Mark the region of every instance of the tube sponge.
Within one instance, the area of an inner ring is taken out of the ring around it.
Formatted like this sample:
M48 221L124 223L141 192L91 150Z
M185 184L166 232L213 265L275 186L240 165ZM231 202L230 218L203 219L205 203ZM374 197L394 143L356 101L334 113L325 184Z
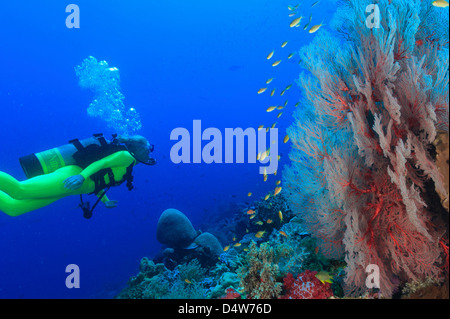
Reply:
M140 117L135 109L126 107L123 101L125 96L121 93L120 84L120 74L118 68L114 67L110 67L106 61L99 61L94 57L90 56L74 69L79 80L79 84L81 88L89 89L94 92L94 98L87 109L88 115L96 117L100 117L106 122L108 126L114 129L118 133L124 135L131 135L142 127Z

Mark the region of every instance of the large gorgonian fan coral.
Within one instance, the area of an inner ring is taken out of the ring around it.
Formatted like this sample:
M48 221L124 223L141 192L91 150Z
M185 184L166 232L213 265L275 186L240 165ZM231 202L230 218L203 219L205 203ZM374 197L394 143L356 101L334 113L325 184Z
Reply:
M321 252L330 258L345 258L347 265L345 283L348 294L357 295L365 292L366 268L369 264L378 264L380 271L380 290L384 296L390 296L400 284L429 277L441 280L448 275L448 218L437 194L448 197L448 189L436 164L433 142L438 134L448 134L448 85L449 81L448 32L448 25L448 13L431 6L431 1L407 0L382 0L376 1L350 0L344 2L334 18L333 27L340 37L333 37L324 30L320 30L311 44L300 50L302 65L309 72L301 74L298 82L304 92L303 108L295 112L295 122L287 129L292 142L290 157L292 163L283 173L291 209L302 216L310 230L318 240ZM376 2L380 13L380 26L372 29L366 25L366 6Z

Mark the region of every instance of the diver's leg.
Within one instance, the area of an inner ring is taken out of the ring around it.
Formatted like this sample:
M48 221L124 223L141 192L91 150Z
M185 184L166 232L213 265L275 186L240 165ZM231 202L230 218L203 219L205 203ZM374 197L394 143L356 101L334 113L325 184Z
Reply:
M80 167L72 165L70 166L62 167L54 172L47 174L38 176L22 181L18 181L13 177L3 172L0 172L0 190L11 196L12 198L20 200L25 199L32 199L67 196L75 193L65 188L63 184L64 180L71 176L79 174L82 170Z
M31 211L41 208L50 204L56 201L62 197L57 197L42 199L31 199L17 200L12 198L4 192L0 191L0 211L5 213L10 216L18 216Z

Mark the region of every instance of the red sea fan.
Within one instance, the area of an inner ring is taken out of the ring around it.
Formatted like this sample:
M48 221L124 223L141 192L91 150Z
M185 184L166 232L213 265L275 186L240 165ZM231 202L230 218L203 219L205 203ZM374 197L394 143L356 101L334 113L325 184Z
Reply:
M317 238L321 252L330 258L344 257L347 262L345 288L348 294L359 295L366 291L366 267L371 264L379 265L381 294L389 298L401 283L432 278L439 281L449 274L444 262L448 259L448 231L442 217L444 211L434 199L436 193L448 195L443 178L432 155L433 143L439 131L448 132L448 83L448 42L433 35L433 41L415 41L416 36L425 37L435 11L429 9L430 3L415 0L377 1L381 15L379 28L369 29L360 17L369 1L349 0L338 14L342 33L346 34L345 42L339 41L321 29L311 45L300 50L303 65L312 76L301 74L299 83L305 91L305 108L295 114L296 122L287 130L292 142L291 160L293 164L283 172L290 205L305 221L312 234Z

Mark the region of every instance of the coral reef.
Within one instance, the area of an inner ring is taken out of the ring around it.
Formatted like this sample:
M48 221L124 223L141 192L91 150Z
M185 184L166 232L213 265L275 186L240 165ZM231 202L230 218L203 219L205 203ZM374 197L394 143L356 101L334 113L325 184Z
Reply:
M342 4L333 23L341 38L333 37L323 29L318 33L312 43L300 50L301 65L310 72L301 74L298 82L305 94L304 107L295 113L295 123L287 130L293 145L290 155L292 165L283 172L285 188L291 209L300 215L317 241L321 252L329 258L346 258L345 291L347 295L360 295L367 291L365 284L365 268L370 264L379 265L382 296L391 297L401 283L432 277L442 282L446 275L442 262L448 257L447 231L448 225L439 208L429 201L436 190L448 197L444 179L430 151L439 129L448 132L448 33L437 33L435 29L448 29L448 12L441 17L428 1L411 0L377 1L380 12L380 28L369 28L361 17L370 1L350 0ZM446 27L438 25L439 18ZM426 187L433 182L434 187Z

